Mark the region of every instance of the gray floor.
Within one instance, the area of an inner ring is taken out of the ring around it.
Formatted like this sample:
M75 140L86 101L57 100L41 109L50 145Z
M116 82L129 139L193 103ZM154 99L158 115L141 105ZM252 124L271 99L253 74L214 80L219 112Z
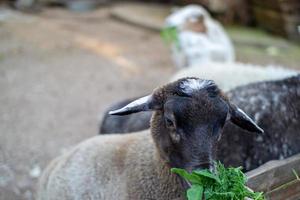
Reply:
M168 51L158 36L149 31L126 25L108 18L106 10L100 10L87 14L79 14L56 10L49 10L37 16L17 15L8 16L0 22L0 164L0 200L27 199L33 199L33 189L40 172L51 159L78 142L97 134L99 121L101 114L108 105L125 97L143 94L166 81L174 70L168 56Z

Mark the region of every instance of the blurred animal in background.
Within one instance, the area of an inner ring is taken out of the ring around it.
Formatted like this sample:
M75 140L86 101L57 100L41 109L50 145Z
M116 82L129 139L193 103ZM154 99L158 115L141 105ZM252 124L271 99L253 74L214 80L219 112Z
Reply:
M223 91L228 92L236 87L259 81L276 80L292 76L297 74L300 72L280 67L269 66L265 67L250 64L234 63L220 64L222 63L208 63L202 66L195 66L188 68L183 69L176 73L171 79L171 81L186 77L195 77L214 80ZM100 134L115 133L123 133L139 131L147 129L150 127L150 120L152 113L150 112L143 112L125 116L113 116L108 114L108 111L111 110L117 109L124 106L133 100L135 98L130 98L121 101L115 104L108 108L106 112L104 113L99 132ZM259 93L259 89L257 92Z
M294 70L285 68L280 66L274 66L270 65L266 66L261 66L253 64L237 63L238 62L230 63L222 63L210 62L199 66L195 66L188 68L183 69L178 71L175 75L173 75L170 81L173 81L185 77L197 77L201 78L214 80L219 86L223 91L228 91L238 86L244 85L260 81L275 80L280 79L294 75L298 74L300 72Z
M284 159L300 152L300 78L300 74L289 78L273 81L260 82L238 87L226 93L229 99L245 111L260 127L264 129L264 133L260 134L249 134L241 129L235 127L229 123L225 126L223 136L220 143L218 156L224 163L236 166L242 166L247 171L251 170L271 160ZM233 156L228 160L228 155Z
M190 5L176 11L165 19L165 28L162 33L167 37L171 34L170 40L172 52L172 55L175 65L180 68L193 66L213 61L218 62L233 62L235 59L235 55L233 46L222 25L215 20L211 18L210 14L200 5Z
M152 94L138 99L120 109L109 112L113 115L125 115L150 110L154 111L151 123L151 129L145 132L121 135L101 135L92 138L80 144L72 150L53 161L48 167L41 178L38 191L38 200L71 199L116 199L120 200L145 199L167 200L184 199L184 189L188 188L189 184L170 172L171 168L176 167L191 171L197 169L212 169L214 164L216 148L226 122L230 121L236 125L250 132L263 133L262 129L256 125L252 119L239 108L228 100L213 81L194 78L184 78L155 89Z
M268 161L274 159L283 159L300 152L300 139L299 135L300 127L300 74L289 78L279 80L254 83L233 89L226 93L230 100L241 108L252 117L257 124L264 129L264 133L259 135L247 134L241 129L234 127L230 124L226 125L224 131L221 141L218 156L226 165L243 166L246 171L251 170ZM130 118L129 116L120 116L120 118L115 118L106 113L100 129L105 131L99 134L118 133L125 133L127 132L112 126L118 123L127 131L133 130L138 131L134 125L134 121L137 121L142 130L149 128L149 124L151 112L145 112L141 113L137 113ZM122 101L119 105L125 105L131 102L132 99ZM141 125L144 119L144 126Z

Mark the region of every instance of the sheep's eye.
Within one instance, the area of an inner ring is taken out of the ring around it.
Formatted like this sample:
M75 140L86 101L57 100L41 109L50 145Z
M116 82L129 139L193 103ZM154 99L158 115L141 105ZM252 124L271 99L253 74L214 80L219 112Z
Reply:
M167 128L171 128L175 127L173 121L171 119L167 118L165 118L165 123Z

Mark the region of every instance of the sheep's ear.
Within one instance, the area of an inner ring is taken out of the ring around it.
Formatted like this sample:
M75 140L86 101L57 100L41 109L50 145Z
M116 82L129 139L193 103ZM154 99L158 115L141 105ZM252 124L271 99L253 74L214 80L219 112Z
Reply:
M109 112L110 115L127 115L133 113L144 111L154 110L155 106L156 107L154 102L153 97L152 95L147 95L149 96L142 97L130 103L122 108L112 111Z
M231 103L229 112L230 116L230 121L237 125L238 126L242 128L251 132L255 132L262 133L264 132L263 129L258 126L246 113L235 105L232 104Z

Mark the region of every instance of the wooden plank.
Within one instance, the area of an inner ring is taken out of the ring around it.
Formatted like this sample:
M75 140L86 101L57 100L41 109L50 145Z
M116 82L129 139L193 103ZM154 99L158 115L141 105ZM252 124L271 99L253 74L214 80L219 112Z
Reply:
M300 153L289 158L283 160L271 161L249 172L247 172L248 181L247 182L248 187L249 187L255 191L263 191L267 193L280 186L292 181L296 179L296 177L292 170L295 170L299 175L300 173Z
M295 180L278 188L272 191L267 193L266 195L267 199L276 200L299 200L300 198L300 180Z

